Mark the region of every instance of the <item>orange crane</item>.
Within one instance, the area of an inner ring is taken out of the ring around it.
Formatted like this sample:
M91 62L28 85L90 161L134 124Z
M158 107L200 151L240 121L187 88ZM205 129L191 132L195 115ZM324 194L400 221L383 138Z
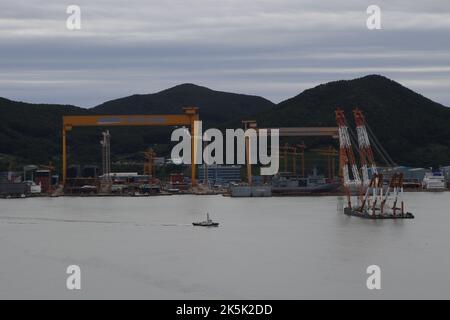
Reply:
M245 139L245 156L246 166L247 180L249 185L252 185L252 169L251 165L250 146L250 137L246 136ZM255 120L244 120L242 122L244 126L244 132L248 129L253 129L257 130L257 125Z
M144 152L144 156L146 161L144 163L144 175L148 175L149 177L149 183L151 183L155 178L155 166L156 152L153 151L155 150L151 149L151 148L145 151Z
M280 156L282 159L283 157L284 165L284 171L287 172L288 172L288 162L287 164L288 159L288 155L292 155L294 149L287 144L289 143L285 143L285 145L279 147L281 155ZM295 157L293 157L294 161L295 163ZM295 170L294 167L293 170Z
M302 176L304 179L305 175L305 152L306 146L304 142L300 143L302 144L297 144L296 146L301 149L300 155L301 157L301 164Z
M39 167L45 170L49 170L49 179L48 183L49 185L48 190L48 194L50 194L51 195L53 191L52 186L52 173L55 169L55 168L52 163L50 161L48 165L40 165Z
M277 129L280 137L329 137L335 139L339 139L339 127L291 127L269 128L257 128L257 122L254 120L241 121L244 125L244 130L251 128L258 130L267 130L268 133L271 134L272 130ZM246 151L247 173L247 177L250 185L251 183L251 165L248 160L249 158L249 148L248 141L246 138ZM295 146L303 151L301 152L302 160L302 172L303 178L305 175L304 154L304 150L306 147L303 142L302 144ZM283 158L283 153L279 156ZM339 158L339 162L344 159ZM339 165L341 168L341 161Z
M320 149L316 149L310 150L320 155L326 156L327 157L328 177L331 181L335 176L335 160L339 155L339 154L336 149L331 146L327 148Z
M362 181L364 185L369 184L369 180L368 165L372 169L372 173L376 174L378 173L371 146L368 134L366 129L365 122L365 118L361 110L354 108L353 112L356 125L358 141L360 160L361 165Z
M123 126L189 126L191 133L191 182L192 186L196 185L196 164L197 142L198 128L197 121L199 121L198 107L183 107L184 114L140 115L104 115L82 116L63 116L62 137L62 176L63 186L66 182L67 176L67 132L72 130L74 127Z
M388 187L384 186L383 174L378 173L374 159L364 117L361 111L357 109L353 110L356 125L361 167L362 179L358 170L352 148L352 144L349 133L343 110L339 109L336 112L336 119L339 129L340 151L340 157L343 161L341 166L344 187L347 195L348 206L344 209L344 213L348 215L372 219L413 219L414 215L409 212L405 212L405 207L403 199L403 174L398 172L392 172ZM352 196L350 187L355 187L358 191L357 195L358 199L354 208L352 205ZM369 180L368 165L372 168L372 176ZM371 138L374 138L373 133Z
M361 191L358 193L362 194L363 190L361 190L362 186L359 171L356 162L352 146L344 111L339 108L335 112L336 120L338 127L339 132L340 150L339 156L340 158L340 165L342 173L343 185L346 192L348 208L352 210L351 193L350 188L355 187Z
M302 177L306 176L305 175L305 150L306 146L304 142L300 143L302 144L297 144L293 146L289 146L286 142L284 146L280 147L281 154L279 158L283 158L284 162L284 169L287 173L288 169L288 157L292 155L292 170L293 174L297 174L297 156L301 156L301 167ZM301 152L297 152L297 149L301 149Z

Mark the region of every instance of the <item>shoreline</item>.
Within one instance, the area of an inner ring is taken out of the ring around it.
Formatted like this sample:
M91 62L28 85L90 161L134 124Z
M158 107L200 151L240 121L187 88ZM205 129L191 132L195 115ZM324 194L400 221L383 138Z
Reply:
M209 196L220 195L224 197L231 198L272 198L313 197L341 196L345 196L344 192L316 193L280 194L264 197L233 197L228 193L224 192L210 193L193 192L173 193L169 193L163 192L165 193L132 195L133 194L72 194L50 195L27 195L23 197L19 196L7 197L0 197L0 199L8 200L15 199L44 198L73 197L91 198L110 197L136 198L149 197L176 196L192 195L201 196ZM436 190L422 190L412 189L410 190L404 190L404 193L443 193L450 192L450 189L434 191Z

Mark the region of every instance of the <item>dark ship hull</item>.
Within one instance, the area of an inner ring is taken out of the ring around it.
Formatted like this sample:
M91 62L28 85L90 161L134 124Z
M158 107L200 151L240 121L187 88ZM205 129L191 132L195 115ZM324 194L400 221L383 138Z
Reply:
M339 182L332 182L319 185L302 187L301 186L297 187L288 187L290 186L282 187L272 186L272 195L293 195L300 194L298 195L306 194L310 194L331 193L337 191L341 185Z
M346 207L345 209L344 207L344 214L351 216L360 217L360 218L376 220L379 219L414 219L414 215L412 213L408 212L407 212L403 214L399 213L394 215L393 213L377 214L373 215L365 211L360 211L350 208Z

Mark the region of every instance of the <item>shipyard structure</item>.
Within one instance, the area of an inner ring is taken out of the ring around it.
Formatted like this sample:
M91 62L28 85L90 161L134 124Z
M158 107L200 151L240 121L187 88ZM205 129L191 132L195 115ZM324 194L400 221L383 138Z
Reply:
M171 159L169 154L157 154L151 146L142 151L136 150L142 156L131 170L119 170L114 152L114 137L107 128L121 126L154 126L187 127L192 137L191 163L195 163L195 157L198 144L195 139L196 123L201 118L197 107L187 107L182 109L180 114L161 115L73 116L64 116L62 120L61 165L56 167L52 162L44 164L31 164L0 173L0 197L9 198L40 196L80 195L85 196L143 196L193 193L198 194L221 194L233 197L253 197L358 194L359 204L387 202L382 198L370 198L367 189L372 194L386 192L386 186L394 187L396 193L404 190L419 191L444 191L450 187L450 166L437 168L415 168L398 165L392 160L374 135L360 109L354 109L356 131L352 131L341 110L336 110L336 127L296 127L260 128L255 120L242 120L242 129L263 130L270 135L274 129L282 140L278 151L279 161L279 172L272 176L261 176L260 167L249 162L250 138L245 139L245 163L237 165L211 164L191 165L178 164L179 159ZM101 163L68 163L67 136L79 127L105 127L99 139L98 152L101 157ZM375 158L383 160L383 166L375 162ZM380 155L373 152L372 146Z

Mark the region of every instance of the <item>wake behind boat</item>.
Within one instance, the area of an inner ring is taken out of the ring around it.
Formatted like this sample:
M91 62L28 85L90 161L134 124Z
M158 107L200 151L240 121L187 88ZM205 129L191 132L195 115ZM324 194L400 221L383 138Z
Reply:
M219 223L215 222L213 222L210 218L209 213L207 213L207 219L206 221L196 222L191 223L195 226L215 227L219 226Z

